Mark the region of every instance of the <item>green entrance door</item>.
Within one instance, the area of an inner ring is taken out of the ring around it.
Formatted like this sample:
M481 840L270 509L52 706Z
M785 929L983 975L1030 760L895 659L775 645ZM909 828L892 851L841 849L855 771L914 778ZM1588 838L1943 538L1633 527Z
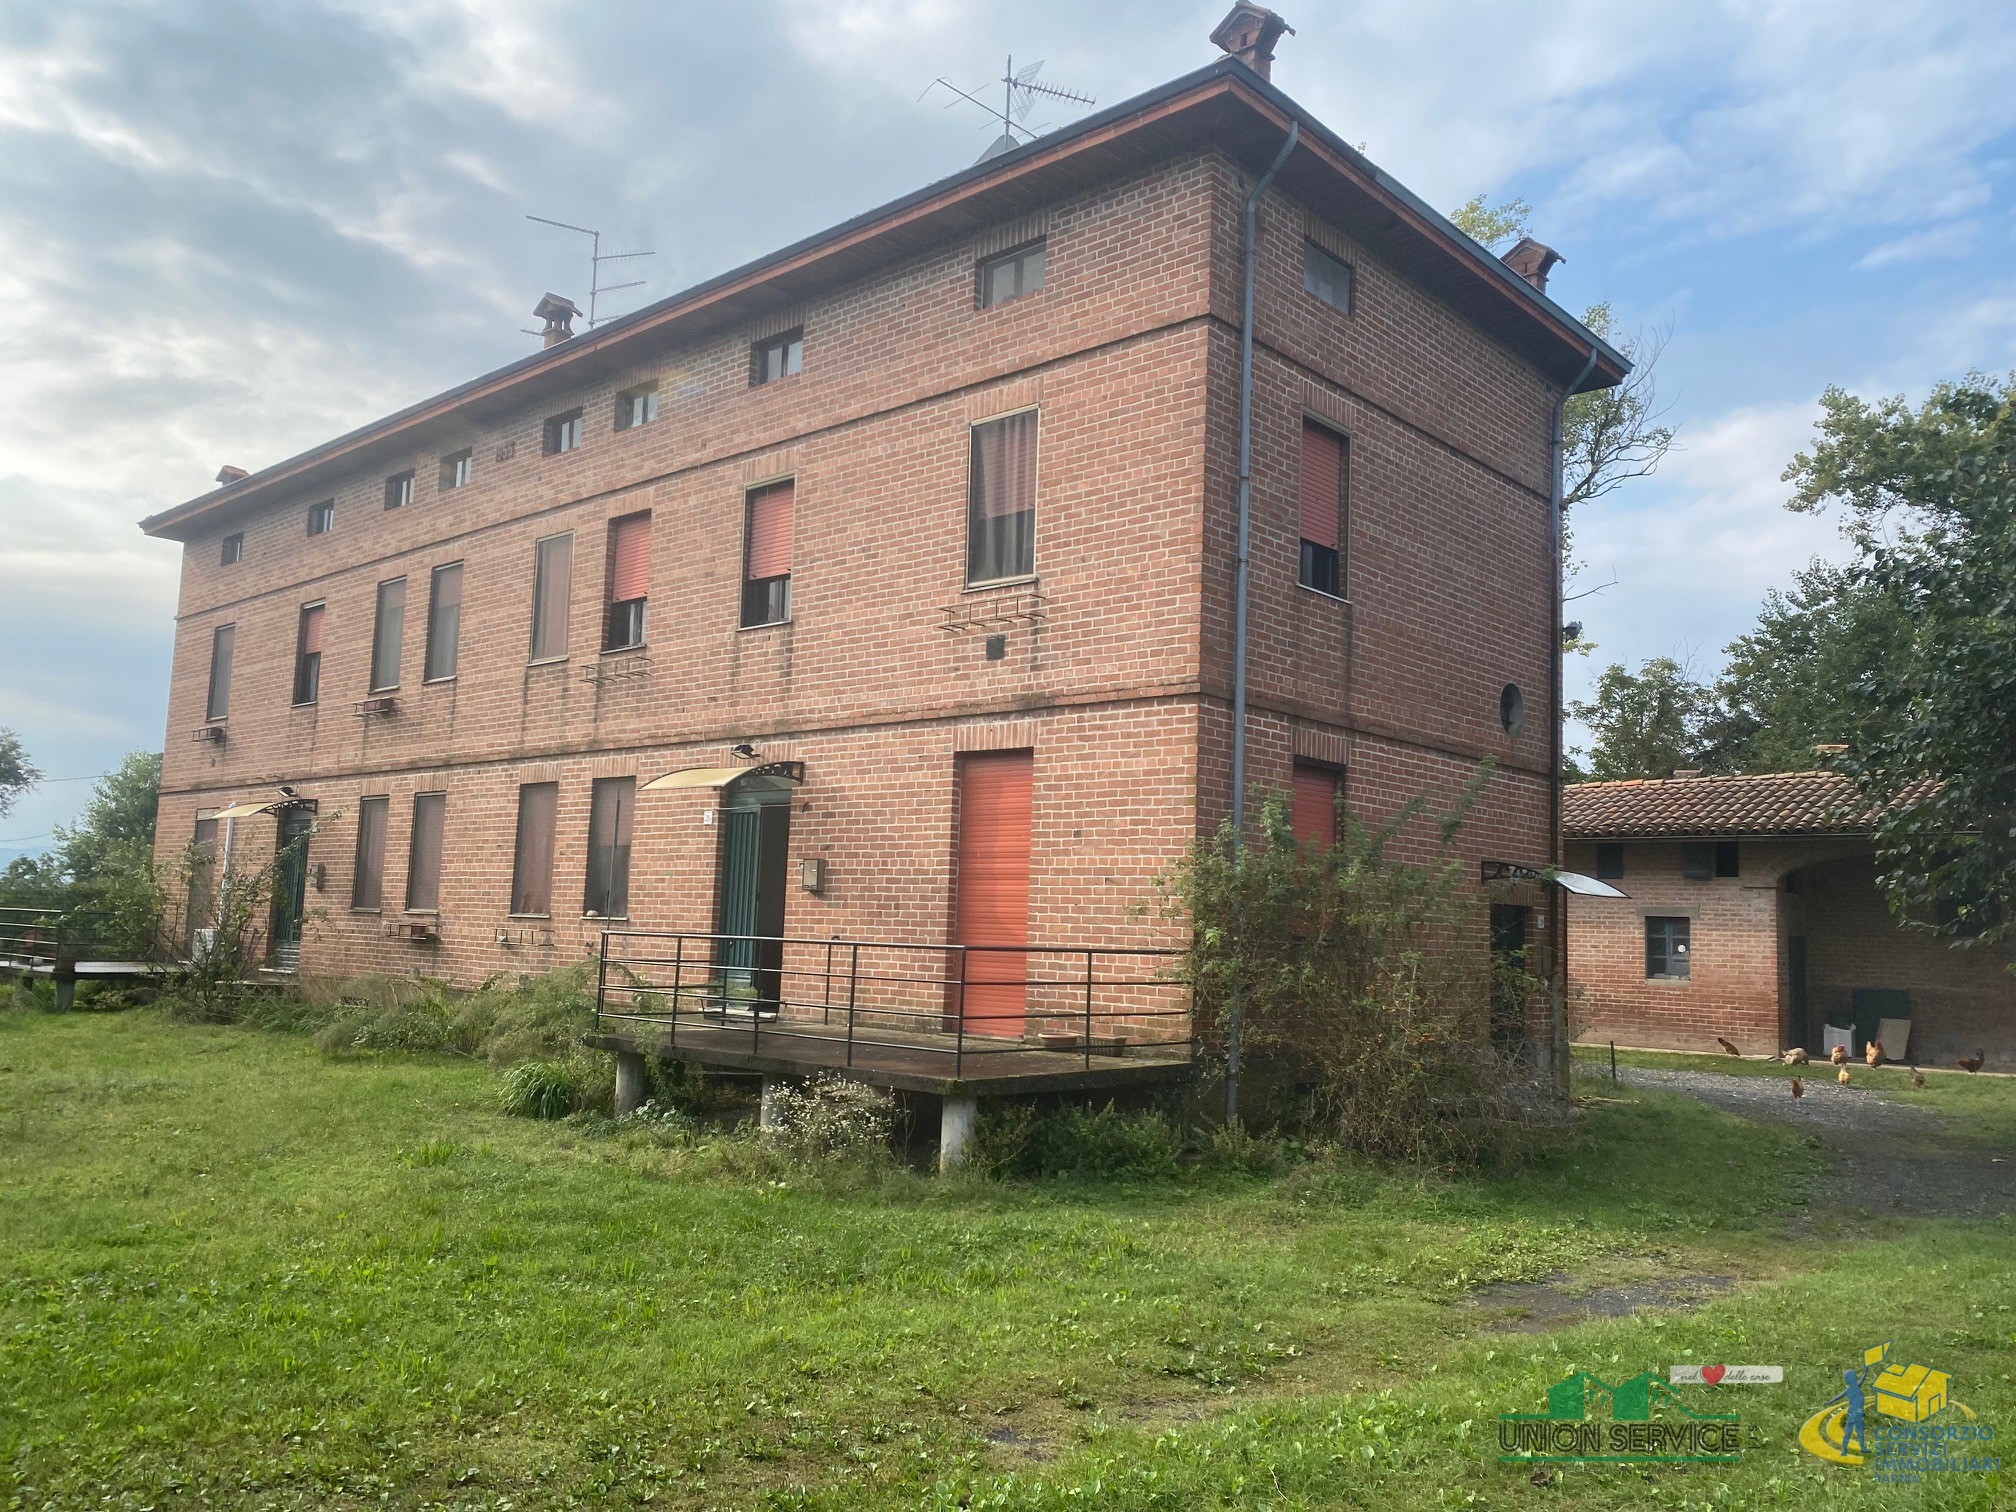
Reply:
M271 959L274 969L290 971L298 970L305 904L308 841L314 815L304 809L286 809L278 815L276 841L276 869L272 904Z
M737 784L719 811L722 829L717 900L717 933L723 936L717 954L726 1006L732 1011L775 1013L781 998L790 803L790 789L780 779L776 788L760 785L764 778Z

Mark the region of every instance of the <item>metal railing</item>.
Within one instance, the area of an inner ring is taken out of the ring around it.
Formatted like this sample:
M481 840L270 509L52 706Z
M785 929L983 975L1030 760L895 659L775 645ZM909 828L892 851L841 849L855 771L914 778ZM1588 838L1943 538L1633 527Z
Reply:
M1020 1067L1036 1070L1124 1055L1161 1060L1189 1059L1191 1034L1188 988L1177 969L1184 952L1168 947L981 945L609 929L602 932L596 986L596 1026L650 1026L665 1031L672 1046L710 1047L847 1068L900 1053L942 1058L956 1078L978 1068L1000 1075ZM1010 1057L1042 1057L1041 1061L1005 1062Z
M79 961L117 952L112 916L106 911L49 907L0 906L0 962L61 970L74 966Z

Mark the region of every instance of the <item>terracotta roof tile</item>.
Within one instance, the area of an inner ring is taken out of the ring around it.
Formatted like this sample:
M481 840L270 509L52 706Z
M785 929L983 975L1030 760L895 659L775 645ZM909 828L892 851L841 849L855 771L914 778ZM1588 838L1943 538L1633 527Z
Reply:
M1834 771L1815 771L1570 784L1562 790L1564 831L1576 838L1607 836L1681 837L1754 834L1867 833L1872 828L1869 808L1850 778Z

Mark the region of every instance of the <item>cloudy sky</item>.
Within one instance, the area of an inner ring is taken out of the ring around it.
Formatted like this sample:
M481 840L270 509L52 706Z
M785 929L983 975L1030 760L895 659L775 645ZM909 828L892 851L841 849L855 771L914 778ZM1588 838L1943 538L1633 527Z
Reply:
M111 4L0 8L0 678L0 714L50 778L86 778L162 736L178 548L139 536L137 518L205 491L221 463L256 468L531 350L529 309L543 289L583 293L584 249L526 212L601 228L613 249L654 248L643 299L666 294L968 164L991 135L977 110L917 97L937 74L976 87L1010 54L1047 60L1046 77L1113 102L1205 63L1222 4L968 0L657 0L312 0ZM1830 523L1784 513L1779 477L1830 381L1866 392L1918 392L1940 377L2016 366L2016 38L2005 0L1562 1L1543 7L1428 0L1293 0L1275 81L1436 205L1479 193L1532 201L1535 233L1567 254L1552 291L1573 307L1608 298L1627 327L1672 328L1659 379L1685 444L1659 476L1590 509L1577 528L1589 584L1617 581L1580 605L1603 661L1677 652L1709 672L1770 587L1837 541ZM52 781L0 822L0 856L33 848L87 796L89 781Z

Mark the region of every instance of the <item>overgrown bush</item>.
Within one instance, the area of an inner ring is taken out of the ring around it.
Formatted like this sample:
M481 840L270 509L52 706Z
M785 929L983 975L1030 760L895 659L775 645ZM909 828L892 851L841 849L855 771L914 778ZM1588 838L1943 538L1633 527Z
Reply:
M516 1116L547 1120L558 1120L577 1110L578 1088L573 1068L567 1061L526 1061L513 1067L504 1076L500 1088L500 1105L506 1113Z
M779 1083L766 1093L770 1123L763 1129L764 1139L796 1161L807 1163L866 1163L887 1158L894 1125L894 1105L891 1093L839 1077L823 1076L798 1085Z
M1160 1110L1124 1111L1109 1103L1092 1111L1070 1103L1050 1110L1023 1103L988 1110L978 1120L969 1158L973 1167L990 1175L1005 1177L1084 1176L1162 1178L1178 1173L1185 1141L1174 1120Z
M1241 1022L1246 1077L1280 1092L1271 1115L1309 1140L1384 1159L1444 1167L1498 1162L1516 1155L1559 1116L1514 1060L1493 1050L1488 1029L1492 991L1531 994L1541 984L1491 961L1483 930L1463 897L1464 868L1452 845L1491 769L1485 766L1450 812L1432 821L1439 845L1425 865L1404 864L1389 854L1426 807L1419 798L1372 831L1340 811L1337 844L1321 848L1297 842L1285 797L1273 794L1261 806L1257 831L1242 844L1229 825L1194 846L1162 884L1171 912L1189 920L1194 940L1185 962L1202 1053L1224 1067L1232 1024Z

